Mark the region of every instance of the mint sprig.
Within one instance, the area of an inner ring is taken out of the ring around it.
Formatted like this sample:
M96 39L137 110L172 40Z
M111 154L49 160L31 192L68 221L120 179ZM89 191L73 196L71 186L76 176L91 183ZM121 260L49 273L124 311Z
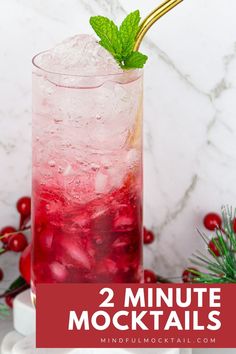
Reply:
M122 53L124 57L128 57L133 51L134 46L136 37L139 30L139 25L141 18L139 10L136 10L127 16L122 23L120 27L119 32L122 44Z
M116 25L113 21L105 17L101 16L94 16L90 18L90 23L92 27L100 39L100 45L110 52L119 64L121 68L125 69L142 68L146 62L148 58L147 56L137 51L134 51L135 42L140 26L140 21L141 19L139 10L136 10L128 15L124 20L119 28Z

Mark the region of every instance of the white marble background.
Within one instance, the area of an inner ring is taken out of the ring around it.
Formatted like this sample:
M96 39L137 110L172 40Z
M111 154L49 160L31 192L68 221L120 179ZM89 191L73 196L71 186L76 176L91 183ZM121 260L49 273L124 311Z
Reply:
M194 228L201 227L202 215L211 210L219 211L222 204L236 205L236 139L236 29L235 22L236 0L186 0L164 18L151 30L144 43L142 50L148 54L150 59L146 67L145 92L145 219L146 225L154 229L157 236L156 242L146 249L145 264L163 275L172 277L179 276L188 262L188 258L195 249L203 247ZM31 58L35 53L48 48L65 38L76 33L91 32L87 21L91 15L102 14L119 20L133 9L140 8L143 17L158 4L159 0L6 0L0 0L0 167L0 226L18 223L14 207L15 201L19 196L30 193L31 125ZM15 256L6 255L0 258L0 263L6 271L5 282L1 283L0 288L4 288L6 282L12 278L12 272L17 261Z

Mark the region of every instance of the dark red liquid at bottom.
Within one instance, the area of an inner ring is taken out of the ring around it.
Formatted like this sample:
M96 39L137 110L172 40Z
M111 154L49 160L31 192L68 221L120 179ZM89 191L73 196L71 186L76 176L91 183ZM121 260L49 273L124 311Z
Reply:
M33 286L37 283L103 283L107 282L124 283L136 283L142 281L142 199L136 188L124 187L114 190L110 194L97 198L86 204L77 203L64 197L63 190L46 186L42 186L34 182L33 189L34 193L33 198Z

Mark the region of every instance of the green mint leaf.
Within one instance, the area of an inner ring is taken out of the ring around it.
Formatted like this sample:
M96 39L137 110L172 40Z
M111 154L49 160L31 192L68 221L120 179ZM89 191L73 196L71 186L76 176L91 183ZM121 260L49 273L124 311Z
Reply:
M128 15L124 20L121 25L119 31L123 49L122 52L123 57L127 57L128 56L132 53L134 46L136 37L139 29L139 25L141 18L139 10L136 10Z
M129 69L142 68L146 62L148 58L147 56L139 52L134 51L135 42L139 29L139 24L141 19L139 10L136 10L127 16L122 23L119 29L114 22L105 17L101 16L94 16L90 18L90 23L92 27L100 39L100 45L110 52L119 64L121 68L125 69Z
M95 16L90 18L90 23L96 33L100 39L101 39L100 44L106 49L117 59L122 56L121 55L122 49L122 44L120 39L118 27L114 24L114 22L105 17L101 16Z
M123 67L127 69L136 68L143 68L148 58L147 56L141 53L136 51L135 53L135 51L131 53L129 57L124 60L124 64Z

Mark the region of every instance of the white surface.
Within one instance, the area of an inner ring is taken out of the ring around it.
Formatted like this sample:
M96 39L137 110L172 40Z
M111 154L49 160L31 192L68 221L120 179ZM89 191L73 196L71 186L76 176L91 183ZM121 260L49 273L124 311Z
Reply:
M13 332L9 332L4 338L1 345L1 354L11 354L14 346L16 346L14 345L24 337L15 331L11 331Z
M162 19L156 27L151 30L142 48L149 56L149 61L146 67L145 95L145 218L147 226L152 227L159 236L157 241L145 250L145 264L165 276L179 276L193 251L204 247L193 228L200 226L202 217L209 210L219 210L222 203L235 205L236 195L235 183L236 173L236 142L235 137L236 117L236 31L235 22L236 0L186 0ZM90 32L88 21L90 15L99 14L115 17L119 20L129 11L140 7L143 17L161 1L157 0L46 0L13 0L0 2L0 24L3 35L0 39L0 154L1 158L0 191L0 226L7 224L18 225L18 218L14 205L18 196L30 193L31 138L31 57L36 53L52 46L64 38L79 32ZM5 270L5 280L0 285L4 289L17 271L17 254L0 256L0 265ZM4 333L7 321L0 321L0 333Z
M72 350L68 349L36 349L35 346L35 337L33 336L29 336L24 338L15 344L14 348L13 346L12 354L32 354L36 353L41 354L71 354L73 353L74 354Z
M25 336L35 333L36 321L36 313L35 309L32 304L30 293L30 290L27 290L16 297L14 301L13 312L13 321L14 329L19 333Z
M0 346L2 340L6 334L13 330L13 323L12 316L9 317L5 319L0 319Z

